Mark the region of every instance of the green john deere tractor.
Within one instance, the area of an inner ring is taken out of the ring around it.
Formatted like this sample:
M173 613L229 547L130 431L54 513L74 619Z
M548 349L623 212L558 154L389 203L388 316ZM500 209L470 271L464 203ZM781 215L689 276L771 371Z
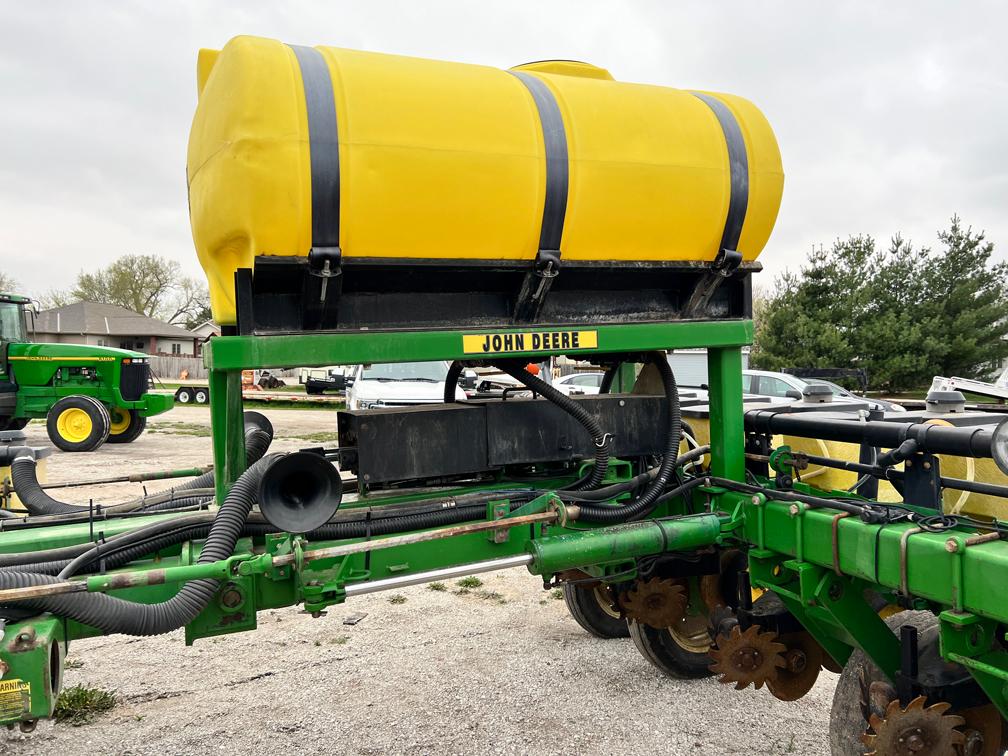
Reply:
M148 417L172 409L173 397L149 392L149 363L146 355L126 350L78 344L31 343L28 333L27 314L31 301L23 296L0 294L0 431L22 429L32 418L46 418L49 438L63 451L93 451L105 442L126 443L133 441L143 432Z

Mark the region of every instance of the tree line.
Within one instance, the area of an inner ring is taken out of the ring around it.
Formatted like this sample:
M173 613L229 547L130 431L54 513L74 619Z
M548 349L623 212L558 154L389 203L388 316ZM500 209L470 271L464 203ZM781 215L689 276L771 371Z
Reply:
M948 227L938 233L938 247L916 247L897 234L886 248L879 248L872 236L858 235L815 250L797 274L787 272L776 280L773 290L754 304L755 340L749 363L756 369L779 370L791 367L854 367L866 370L871 388L893 392L926 387L934 375L989 379L1008 353L1008 264L993 262L994 244L953 216Z
M80 301L85 301L117 305L138 313L186 328L192 329L211 318L208 289L204 281L183 275L179 262L158 255L128 254L120 257L104 268L92 271L80 271L73 286L66 289L52 289L36 298L44 309L54 308ZM0 273L0 291L18 292L18 286L16 281Z

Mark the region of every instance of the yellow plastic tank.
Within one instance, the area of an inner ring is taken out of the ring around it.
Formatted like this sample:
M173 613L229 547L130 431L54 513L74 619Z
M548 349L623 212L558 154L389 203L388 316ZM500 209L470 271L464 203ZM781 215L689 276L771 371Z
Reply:
M190 136L187 165L192 229L199 258L208 276L214 317L221 324L235 323L234 272L252 266L256 256L305 257L313 247L338 247L345 259L533 261L541 249L559 249L565 261L621 262L712 261L723 247L740 252L745 261L755 260L768 240L781 202L783 175L779 150L769 123L753 104L738 96L618 82L605 70L587 64L557 61L525 65L509 70L326 47L306 48L243 35L217 51L201 50L198 62L199 99Z

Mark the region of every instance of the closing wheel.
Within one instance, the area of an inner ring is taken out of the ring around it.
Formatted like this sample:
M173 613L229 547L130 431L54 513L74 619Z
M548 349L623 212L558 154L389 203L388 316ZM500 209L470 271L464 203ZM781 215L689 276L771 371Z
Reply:
M99 447L106 439L109 433L110 421L108 413L100 403L86 396L71 396L60 399L50 409L47 416L47 431L52 443L62 450L70 452L91 451Z
M893 742L897 743L896 753L905 745L919 749L906 751L921 756L937 756L947 753L968 754L972 756L991 756L1003 754L1008 746L1008 732L1002 719L991 704L962 710L937 709L929 711L937 702L925 700L906 707L892 706L895 690L878 668L859 650L855 650L845 666L837 684L830 716L829 732L831 752L834 756L860 756L865 753L887 754L893 751ZM936 616L927 611L904 611L888 617L885 622L896 634L903 625L910 624L917 628L919 649L922 656L938 645L938 621ZM949 737L956 740L953 751L946 750L944 743ZM913 717L922 718L926 713L927 721L913 721ZM863 742L862 737L868 735L870 743ZM875 726L868 724L874 718Z
M135 440L145 429L147 422L147 418L140 415L137 410L121 408L113 408L109 411L111 420L108 443L129 443Z
M610 590L604 585L582 586L565 583L562 587L565 602L571 615L580 626L593 636L604 639L624 638L629 636L627 622L613 606Z

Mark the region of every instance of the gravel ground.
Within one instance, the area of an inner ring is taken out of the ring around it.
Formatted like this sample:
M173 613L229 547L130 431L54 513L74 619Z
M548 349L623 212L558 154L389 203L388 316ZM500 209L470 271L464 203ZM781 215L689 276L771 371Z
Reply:
M802 700L789 704L776 701L765 691L736 691L712 680L688 681L668 679L645 661L629 640L601 641L583 632L537 578L518 570L482 576L483 590L461 595L453 582L441 593L422 586L401 590L402 603L391 603L389 593L360 597L316 620L292 608L261 613L258 631L201 640L186 648L181 632L145 640L115 636L72 643L64 685L86 684L117 691L119 703L112 711L81 727L42 722L33 734L7 733L0 742L0 754L196 754L274 751L428 754L514 753L827 754L829 704L837 677L825 671L814 689ZM201 464L210 460L210 439L198 430L210 422L206 408L182 407L152 421L152 430L129 446L107 445L92 455L54 453L49 462L50 481ZM273 448L283 450L309 445L303 435L334 431L334 412L322 410L267 410L278 434ZM77 490L76 501L125 499L139 492L136 484ZM34 422L27 428L32 444L46 444L44 428ZM346 626L341 619L358 611L368 614L358 625Z

